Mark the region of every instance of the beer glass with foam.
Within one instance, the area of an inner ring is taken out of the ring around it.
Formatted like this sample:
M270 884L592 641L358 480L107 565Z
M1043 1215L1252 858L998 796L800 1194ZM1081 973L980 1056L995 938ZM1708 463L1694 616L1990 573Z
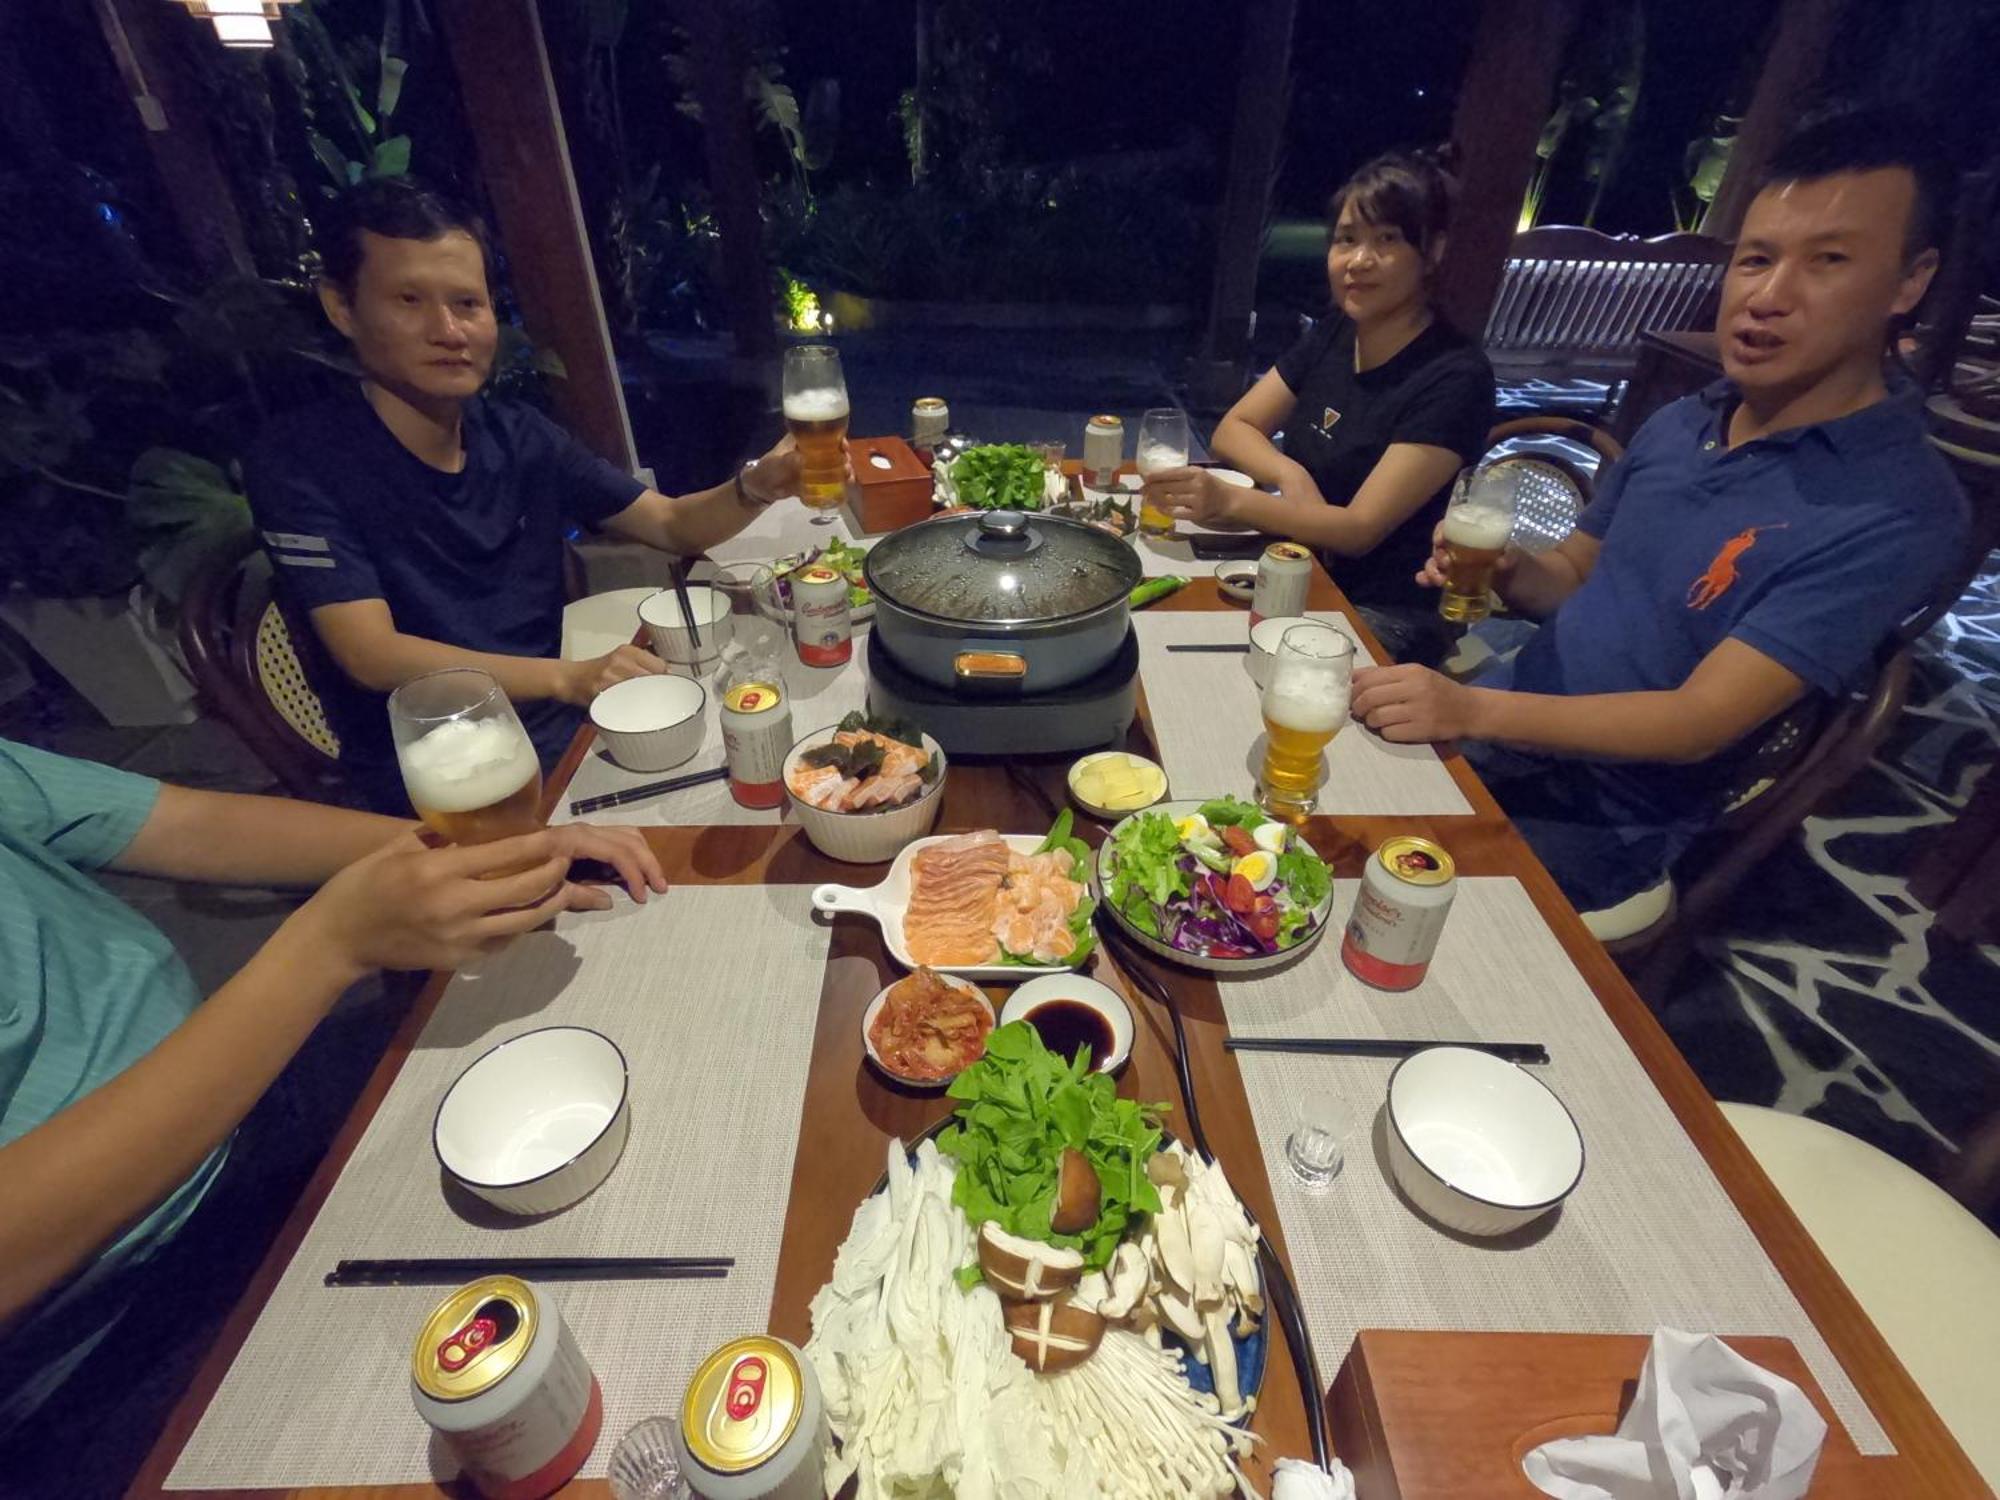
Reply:
M838 352L831 345L805 345L788 348L784 360L782 394L784 418L801 460L801 501L814 511L813 524L830 524L846 493L846 464L842 445L849 422L849 401Z
M1258 780L1258 804L1275 818L1294 823L1303 822L1316 806L1325 749L1348 718L1354 644L1349 636L1335 625L1306 621L1288 629L1280 640L1260 697L1267 742Z
M1489 616L1492 579L1513 531L1517 502L1516 485L1509 469L1491 465L1470 475L1456 488L1445 516L1442 534L1446 579L1438 610L1443 619L1460 624L1473 624Z
M487 673L471 668L451 668L424 674L399 687L388 700L392 731L405 786L417 815L439 836L457 845L480 844L539 830L542 775L536 751L501 686Z
M1142 476L1171 469L1186 467L1190 457L1190 438L1188 421L1185 411L1170 408L1149 410L1143 415L1138 434L1135 455L1136 467ZM1141 531L1151 535L1168 536L1176 529L1173 517L1142 501L1139 523Z

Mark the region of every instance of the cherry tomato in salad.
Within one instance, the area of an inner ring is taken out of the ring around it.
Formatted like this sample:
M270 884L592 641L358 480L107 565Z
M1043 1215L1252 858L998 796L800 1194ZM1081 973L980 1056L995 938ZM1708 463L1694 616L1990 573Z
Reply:
M1243 917L1244 924L1255 936L1265 941L1275 940L1279 925L1279 916L1275 907L1267 911L1254 912Z
M1225 847L1233 854L1239 857L1253 853L1257 847L1251 835L1239 826L1225 825L1220 830Z
M1248 880L1239 874L1229 876L1222 895L1223 904L1231 911L1240 914L1253 910L1256 900L1256 893Z
M1209 947L1206 956L1220 958L1243 958L1253 956L1252 950L1228 945L1217 944Z

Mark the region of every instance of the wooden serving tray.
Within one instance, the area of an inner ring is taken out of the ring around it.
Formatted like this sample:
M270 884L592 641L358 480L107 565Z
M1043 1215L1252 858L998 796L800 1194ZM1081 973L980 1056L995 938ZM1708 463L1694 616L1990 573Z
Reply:
M1544 1500L1519 1467L1527 1451L1555 1438L1613 1432L1632 1399L1651 1341L1648 1336L1362 1330L1327 1395L1326 1408L1334 1449L1355 1475L1357 1492L1371 1500ZM1829 1425L1810 1493L1814 1500L1882 1500L1881 1479L1854 1447L1792 1343L1783 1337L1723 1337L1742 1356L1800 1385Z

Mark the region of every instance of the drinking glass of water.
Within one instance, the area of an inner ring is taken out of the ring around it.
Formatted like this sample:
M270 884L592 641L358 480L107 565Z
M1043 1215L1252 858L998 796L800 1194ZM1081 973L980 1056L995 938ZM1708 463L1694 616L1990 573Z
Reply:
M1344 1163L1342 1140L1347 1121L1345 1109L1333 1092L1321 1088L1302 1091L1296 1095L1294 1127L1284 1143L1286 1161L1295 1177L1308 1188L1324 1188L1337 1177Z

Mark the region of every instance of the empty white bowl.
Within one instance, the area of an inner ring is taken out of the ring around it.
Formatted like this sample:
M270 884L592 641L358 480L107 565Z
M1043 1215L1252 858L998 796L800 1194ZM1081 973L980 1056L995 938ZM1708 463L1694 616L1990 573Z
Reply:
M589 716L615 762L636 773L666 771L687 762L701 747L705 732L707 694L700 681L670 673L627 679L600 692L590 703Z
M837 725L809 732L792 747L783 765L784 793L792 813L815 848L832 859L854 863L878 863L892 860L906 845L931 833L943 804L941 793L949 770L940 746L927 734L923 736L923 751L938 758L939 774L913 801L885 809L837 812L815 807L796 796L790 789L790 776L804 752L832 741Z
M1031 1019L1032 1013L1045 1004L1065 1000L1087 1006L1105 1022L1112 1039L1108 1052L1093 1059L1094 1071L1110 1074L1120 1070L1130 1058L1135 1031L1132 1013L1124 998L1107 985L1083 975L1066 973L1042 976L1019 986L1001 1009L1000 1025Z
M443 1170L463 1188L505 1212L523 1216L548 1215L581 1200L607 1177L621 1156L629 1131L628 1075L624 1055L606 1036L586 1028L561 1026L539 1029L510 1038L484 1053L457 1077L440 1103L433 1125L433 1146Z
M696 645L674 588L662 588L639 603L638 616L648 629L655 654L668 663L706 669L717 662L730 630L730 602L725 594L707 586L690 584L687 588L688 606L700 639Z
M1581 1180L1585 1153L1579 1129L1566 1107L1546 1085L1518 1066L1486 1053L1462 1047L1438 1046L1415 1053L1398 1064L1388 1083L1387 1146L1395 1182L1420 1211L1450 1228L1475 1236L1497 1236L1521 1228L1563 1201Z
M1248 672L1260 689L1266 684L1270 668L1283 635L1291 627L1309 622L1303 616L1282 616L1263 619L1252 626L1250 633L1250 649L1245 659Z

